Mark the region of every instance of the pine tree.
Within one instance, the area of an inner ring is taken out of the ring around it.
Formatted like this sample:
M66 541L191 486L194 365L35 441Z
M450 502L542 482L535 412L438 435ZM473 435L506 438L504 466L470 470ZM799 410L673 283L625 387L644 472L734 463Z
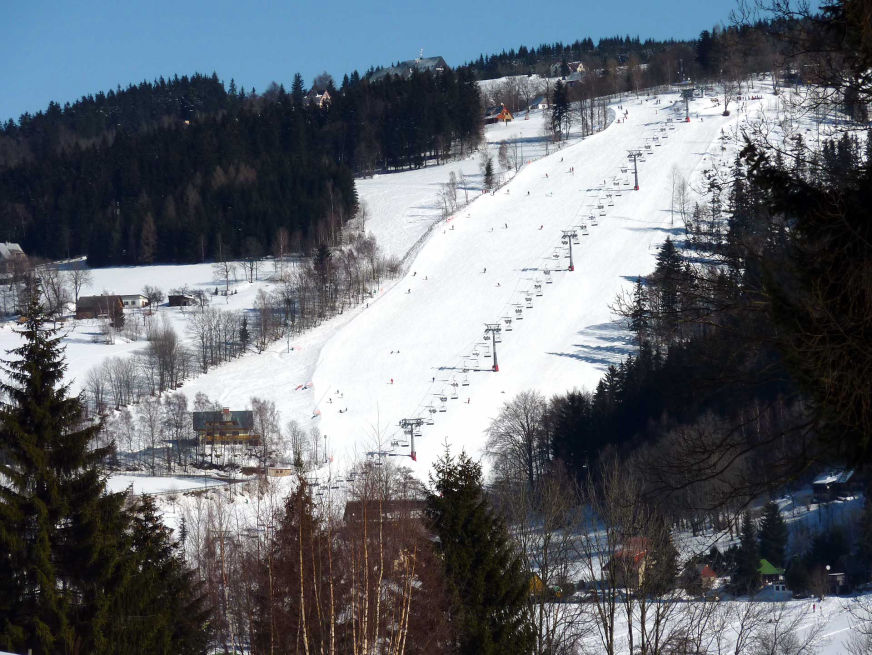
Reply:
M101 425L83 425L81 398L69 395L69 385L64 383L63 347L55 329L45 327L45 316L35 294L27 309L27 321L21 334L25 344L11 351L18 359L3 362L8 382L1 387L11 401L0 412L0 649L37 653L204 652L208 636L208 615L154 507L147 502L133 514L122 508L125 494L107 494L99 465L113 447L90 448Z
M732 581L735 588L742 593L750 593L759 588L761 581L759 570L760 556L757 535L757 531L749 514L745 513L743 519L743 523L735 570Z
M435 476L431 477L433 491L428 498L428 515L438 539L437 549L443 564L447 586L452 605L450 619L456 635L456 652L462 655L482 655L529 652L532 642L531 626L525 620L525 607L530 586L520 559L513 550L504 524L489 508L483 492L481 466L463 453L455 459L447 450L435 465Z
M250 342L250 332L248 326L248 320L246 315L243 315L239 331L239 338L242 352L245 352Z
M552 99L551 131L554 136L562 139L569 135L563 134L569 115L570 107L566 86L559 79L555 84Z
M782 517L777 503L770 501L764 508L764 512L760 527L759 539L760 543L760 557L767 560L777 567L783 567L785 563L785 552L788 535L787 527Z
M173 540L171 532L161 520L156 503L152 497L144 496L133 509L129 528L125 533L125 551L128 555L122 567L123 581L115 600L113 618L106 637L111 651L128 655L162 653L195 654L205 652L209 644L211 612L205 604L205 594L183 561L179 543Z
M646 290L641 278L637 277L633 294L633 303L629 319L629 324L630 330L637 336L637 343L640 348L643 343L647 338L647 334L649 326L649 317L648 298Z
M495 185L494 176L493 163L492 158L488 157L486 160L484 168L484 188L488 190L492 189Z
M123 524L120 511L122 494L104 494L106 484L98 469L99 462L109 453L110 447L91 449L89 445L100 428L96 425L81 427L82 405L63 381L64 372L63 349L56 330L45 327L45 316L35 297L28 307L26 325L20 333L25 343L10 352L18 358L3 362L9 382L1 384L10 401L0 415L0 608L0 647L39 653L67 651L102 652L107 648L103 634L110 619L111 591L118 559L117 536Z

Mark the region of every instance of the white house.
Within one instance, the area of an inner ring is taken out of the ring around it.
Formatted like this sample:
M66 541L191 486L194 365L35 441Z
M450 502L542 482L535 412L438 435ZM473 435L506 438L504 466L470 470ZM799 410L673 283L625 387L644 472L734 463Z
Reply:
M550 108L550 104L546 95L540 95L532 100L528 108L529 111L540 110L546 110Z
M148 299L145 295L139 294L130 294L128 295L120 295L124 308L141 308L147 306L149 303Z

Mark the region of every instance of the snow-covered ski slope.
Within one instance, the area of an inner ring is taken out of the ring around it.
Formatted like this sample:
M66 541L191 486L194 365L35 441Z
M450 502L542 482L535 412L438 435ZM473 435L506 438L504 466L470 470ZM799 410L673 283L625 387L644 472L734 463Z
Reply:
M404 418L433 419L416 440L417 468L425 476L444 441L477 455L481 452L486 428L503 403L527 388L547 394L594 386L607 364L617 361L631 349L630 337L615 324L609 308L619 290L652 269L658 244L680 229L671 222L672 171L676 166L685 177L703 164L709 150L719 150L720 129L737 119L722 117L708 100L698 103L699 117L687 124L679 121L663 99L660 105L643 99L628 103L629 119L525 167L497 194L483 196L434 231L411 264L407 276L351 318L323 345L314 368L313 409L334 460L343 461L379 448L403 454L411 448L390 445L402 436L397 423ZM503 329L498 346L499 372L492 372L488 341L483 340L485 323L500 323ZM653 145L640 166L640 191L632 191L632 165L628 167L627 150L645 150L646 141ZM580 243L573 248L575 270L569 273L561 236L564 229L577 229ZM293 393L277 378L278 394ZM513 318L511 331L506 331L505 317Z
M673 169L689 179L722 154L719 136L776 99L748 102L748 114L723 118L707 97L691 104L692 123L681 122L684 107L672 112L677 94L626 99L615 113L629 117L586 139L575 139L545 157L544 115L540 112L485 129L491 155L502 140L519 143L518 156L527 163L493 195L480 195L480 157L478 152L460 161L358 181L359 195L371 211L366 226L391 255L402 257L413 246L404 277L383 287L367 306L354 309L287 343L275 343L264 354L242 357L187 382L182 390L191 398L200 390L227 407L244 408L252 396L275 400L284 422L293 419L306 428L318 426L338 467L370 451L383 449L407 455L411 447L390 445L402 437L397 423L405 417L431 420L416 440L417 463L405 460L424 478L445 441L479 456L486 428L503 403L522 390L535 389L546 395L595 386L607 364L615 363L632 350L631 339L608 309L620 289L652 270L658 245L671 233L682 234L670 217ZM127 294L152 283L167 289L184 282L207 290L219 285L208 265L98 270L90 294L104 289ZM93 344L84 321L66 339L69 373L76 389L82 388L88 370L109 355L129 356L145 343ZM451 172L464 176L471 204L445 222L440 221L439 191ZM490 343L483 340L485 323L500 323L499 372L491 372ZM236 284L240 294L226 299L228 308L250 307L260 284ZM646 150L646 142L652 146L639 166L640 191L631 190L632 170L627 160L628 149ZM566 229L577 229L579 244L573 247L575 270L569 273L560 234ZM7 325L0 336L3 348L13 347L18 340ZM185 335L184 313L166 309L174 325ZM505 317L512 318L512 331L506 331Z

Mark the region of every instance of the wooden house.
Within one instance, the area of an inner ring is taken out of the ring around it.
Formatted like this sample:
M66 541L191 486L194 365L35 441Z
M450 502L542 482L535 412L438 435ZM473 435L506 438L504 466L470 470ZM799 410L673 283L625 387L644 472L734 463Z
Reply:
M813 501L817 503L830 502L851 496L859 490L857 480L855 479L854 470L843 470L841 471L832 471L824 474L815 479L812 483Z
M224 408L220 411L210 411L192 412L193 429L201 443L215 445L257 445L260 437L253 430L253 412L249 410L232 411L228 408Z
M411 498L402 498L380 501L375 499L366 501L355 500L346 502L343 518L346 523L355 523L364 521L364 516L367 521L378 519L380 514L382 519L386 521L397 521L404 518L418 518L423 517L426 507L426 500Z
M168 305L171 307L182 307L193 306L197 304L196 298L190 294L168 294Z
M484 124L494 124L501 121L505 123L513 120L513 116L504 104L494 106L486 108L484 119Z
M114 295L101 295L99 296L80 296L76 304L76 319L90 319L104 317L110 318L115 323L120 316L123 324L123 311L124 305L120 296Z

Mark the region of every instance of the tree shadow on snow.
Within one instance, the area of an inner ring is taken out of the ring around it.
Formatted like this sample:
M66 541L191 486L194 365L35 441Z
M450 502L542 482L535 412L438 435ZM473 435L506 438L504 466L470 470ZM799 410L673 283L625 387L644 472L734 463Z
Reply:
M614 321L601 324L588 326L576 334L584 338L590 343L576 343L571 345L577 350L570 352L548 352L547 354L560 357L566 357L592 364L604 371L610 364L617 364L629 355L634 353L636 348L634 337L625 328L622 322Z

